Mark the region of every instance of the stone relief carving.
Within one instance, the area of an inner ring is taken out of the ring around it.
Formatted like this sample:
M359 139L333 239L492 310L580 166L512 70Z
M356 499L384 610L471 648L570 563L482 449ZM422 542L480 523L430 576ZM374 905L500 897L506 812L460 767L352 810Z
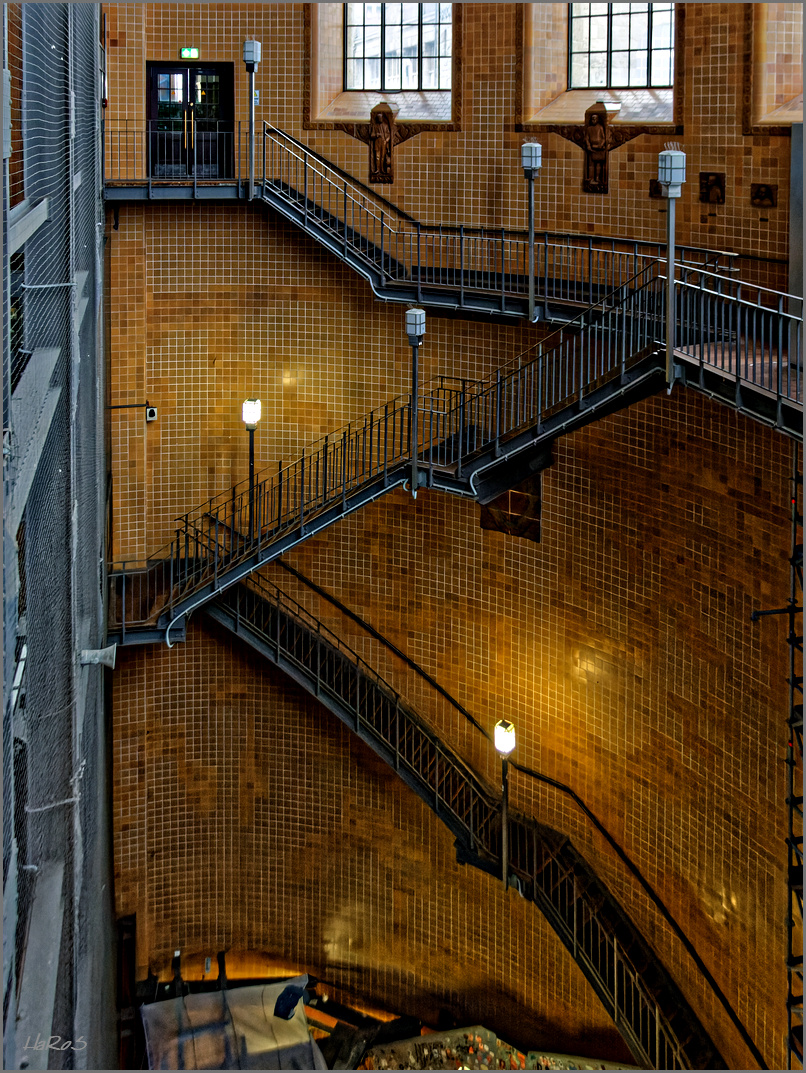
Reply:
M384 101L372 108L369 124L334 124L334 129L340 129L362 141L369 146L369 183L374 184L392 184L394 180L393 159L393 149L397 145L420 133L418 125L398 124L396 120L396 110Z
M604 102L598 101L586 110L584 123L580 125L565 125L558 128L558 132L565 138L581 146L585 152L585 168L582 187L585 192L606 194L608 190L608 156L611 151L641 133L633 128L619 128L611 125L609 112Z

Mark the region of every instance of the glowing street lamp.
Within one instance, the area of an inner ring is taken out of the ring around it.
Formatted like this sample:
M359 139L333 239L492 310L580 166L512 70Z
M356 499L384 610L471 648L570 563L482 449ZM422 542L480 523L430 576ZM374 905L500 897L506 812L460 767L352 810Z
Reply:
M516 745L514 724L502 718L494 725L494 745L502 760L502 877L505 891L508 889L508 758Z
M249 398L244 401L242 409L242 417L249 434L249 539L250 545L254 538L254 434L261 416L261 400L256 398Z

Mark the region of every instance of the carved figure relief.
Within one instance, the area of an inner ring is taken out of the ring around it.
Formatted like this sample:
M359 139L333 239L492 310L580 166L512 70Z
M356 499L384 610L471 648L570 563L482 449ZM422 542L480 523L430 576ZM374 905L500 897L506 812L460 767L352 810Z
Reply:
M759 184L753 183L751 186L751 204L755 207L762 208L773 207L777 207L777 195L778 189L777 185L769 184Z
M390 184L394 182L393 163L393 148L397 145L421 132L415 125L397 124L396 119L396 111L386 101L374 106L370 114L370 122L366 124L336 124L333 129L341 129L369 145L369 182L375 184Z
M392 158L392 150L394 139L395 116L389 104L385 103L380 103L371 110L370 121L369 150L370 159L369 170L369 183L393 183Z
M587 193L607 193L609 180L608 157L611 151L641 133L633 129L613 127L610 123L610 117L604 102L598 101L586 110L584 125L564 126L559 129L560 135L581 146L585 152L585 166L582 188Z
M725 173L699 172L700 191L699 198L700 202L715 205L720 205L725 203Z

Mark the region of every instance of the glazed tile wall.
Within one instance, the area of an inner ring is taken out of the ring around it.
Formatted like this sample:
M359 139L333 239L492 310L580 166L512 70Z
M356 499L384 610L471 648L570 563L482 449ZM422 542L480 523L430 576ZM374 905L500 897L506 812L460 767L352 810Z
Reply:
M760 118L768 115L802 93L803 33L803 4L754 4L755 31L761 41L753 78L759 82L754 87L756 115Z
M773 1069L783 1063L783 721L786 702L783 625L773 618L751 627L752 609L783 605L787 591L788 441L689 392L646 402L556 444L554 466L545 474L541 545L480 529L476 505L435 494L393 494L300 548L289 560L366 617L459 698L488 727L501 715L517 721L520 761L572 785L656 886L738 1010ZM443 994L427 949L444 941L449 957L467 957L496 1018L507 993L544 1028L602 1032L600 1015L534 912L521 906L506 949L479 922L496 886L459 870L469 902L455 902L450 843L416 800L395 788L327 717L199 622L184 646L123 652L115 689L117 906L141 920L141 966L170 950L178 935L185 946L246 945L322 963L328 891L349 891L345 906L368 904L386 929L407 911L405 892L386 904L386 885L410 893L420 930L396 952L416 968L397 976L378 941L363 959L372 990L401 1004ZM111 402L156 404L160 420L147 425L135 409L111 412L116 557L152 554L173 532L174 517L246 476L247 440L240 417L242 398L258 394L264 406L255 446L260 467L297 456L304 445L408 389L410 355L401 307L374 301L368 287L277 216L239 206L122 206L117 230L108 224ZM742 5L687 4L685 134L690 179L680 205L681 240L785 258L789 139L741 136ZM464 127L459 133L423 133L396 149L396 183L383 193L423 220L521 226L527 207L517 147L534 136L513 131L518 5L469 4L465 12ZM338 131L302 131L302 5L128 5L108 6L111 75L109 117L143 119L145 59L174 58L181 44L198 44L205 60L235 60L237 108L245 112L241 41L258 36L265 50L257 81L264 115L365 181L367 147ZM661 238L665 219L645 195L664 136L640 136L611 155L611 194L581 196L582 151L556 135L543 135L544 165L538 184L539 226ZM733 1067L744 1068L749 1056L665 925L566 801L516 779L514 800L569 835L612 887L696 1007ZM493 785L499 775L482 738L388 654L274 567L267 574L313 608L414 702ZM429 315L421 374L482 375L531 344L535 331ZM329 778L379 815L380 789L410 843L424 842L417 875L386 859L390 828L357 807L339 828ZM728 172L728 202L714 209L697 203L698 170ZM761 211L749 206L749 182L778 183L779 209ZM303 763L291 765L286 721L304 721ZM325 962L345 987L357 987L353 967ZM279 904L292 904L287 932L276 923ZM545 959L530 977L533 950Z
M172 538L176 517L247 476L248 442L240 416L244 397L261 397L264 415L256 435L256 464L260 470L295 459L308 444L409 390L411 353L404 328L404 307L374 301L369 286L293 228L271 215L234 206L156 206L120 208L118 230L109 229L114 404L147 401L158 408L158 421L145 425L143 410L113 410L115 557L140 559ZM539 331L429 315L425 342L420 351L422 384L438 374L478 377L530 346Z
M465 1023L483 1022L524 1046L537 1042L630 1058L574 963L533 906L502 891L496 879L456 863L452 836L426 807L332 715L214 626L197 624L182 649L153 648L139 654L122 653L116 689L127 705L116 717L117 764L131 774L115 801L118 912L137 912L139 977L163 967L177 948L187 960L226 949L235 963L239 950L261 949L322 979L324 990L435 1022L444 1007ZM130 700L140 699L146 712L135 715Z
M461 132L421 134L396 148L396 181L382 192L422 221L523 227L526 216L526 190L519 164L519 145L533 135L544 143L544 163L536 197L537 227L662 239L666 232L662 205L648 198L649 180L656 177L657 156L670 135L643 135L610 154L610 194L581 196L583 150L554 134L513 131L518 69L516 46L522 4L468 4L464 24L464 118ZM786 260L789 165L789 138L741 135L745 4L685 4L684 136L674 135L688 154L689 181L678 204L678 241ZM262 100L257 116L299 137L364 182L367 178L367 146L339 131L302 130L304 64L302 4L210 4L107 5L110 40L110 122L143 120L145 59L176 59L181 45L193 38L205 60L235 62L236 117L247 122L246 77L240 57L244 39L253 35L263 42L264 59L255 78ZM558 73L555 91L548 72L534 91L542 100L563 90L565 73L555 32L540 34L539 51ZM725 205L701 211L697 178L699 170L723 170L727 176ZM750 182L778 185L778 208L765 213L750 206ZM797 32L789 5L765 5L786 10L775 55L789 56ZM796 59L786 67L787 93L799 67ZM537 21L546 20L553 5L538 5Z
M555 464L543 476L542 542L538 545L478 528L478 507L434 493L378 503L287 555L288 561L351 607L420 664L489 729L500 716L514 720L520 735L517 760L572 787L608 828L654 886L740 1013L773 1068L781 1061L783 998L783 765L786 658L784 626L760 631L750 624L750 611L774 604L788 589L787 475L790 445L781 438L691 393L650 401L557 443ZM513 793L520 806L568 834L604 877L653 943L735 1067L749 1061L723 1013L663 921L568 799L515 775ZM487 744L391 659L275 566L268 573L378 667L495 784L498 766ZM750 962L768 983L763 999L744 970Z

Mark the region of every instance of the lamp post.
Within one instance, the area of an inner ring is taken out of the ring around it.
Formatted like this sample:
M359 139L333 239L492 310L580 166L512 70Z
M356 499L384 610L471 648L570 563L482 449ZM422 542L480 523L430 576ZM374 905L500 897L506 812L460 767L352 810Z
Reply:
M528 315L530 324L534 321L535 295L534 235L534 180L542 164L542 147L540 143L526 143L521 146L521 162L528 187L528 219L529 237L528 241L529 309Z
M411 487L413 498L416 498L419 478L417 462L418 450L418 408L419 404L418 389L418 350L425 332L425 323L426 315L424 309L414 308L406 311L405 320L406 331L412 350L411 422L411 438L410 442L412 455Z
M244 401L242 409L243 420L249 433L249 502L248 535L249 543L253 543L254 535L254 496L255 486L254 477L254 433L261 416L261 400L254 398L249 398Z
M684 153L678 149L668 149L661 152L658 159L658 179L667 200L667 270L666 323L666 377L669 390L674 380L674 363L675 305L674 282L675 246L675 205L682 192L682 185L686 180L685 171L686 158Z
M508 757L515 747L515 729L513 723L501 718L494 726L494 745L502 759L502 875L504 890L508 890Z
M248 199L252 201L254 197L255 149L255 111L254 88L254 76L261 59L261 42L254 40L246 40L243 45L243 58L248 74L249 114L249 182Z

